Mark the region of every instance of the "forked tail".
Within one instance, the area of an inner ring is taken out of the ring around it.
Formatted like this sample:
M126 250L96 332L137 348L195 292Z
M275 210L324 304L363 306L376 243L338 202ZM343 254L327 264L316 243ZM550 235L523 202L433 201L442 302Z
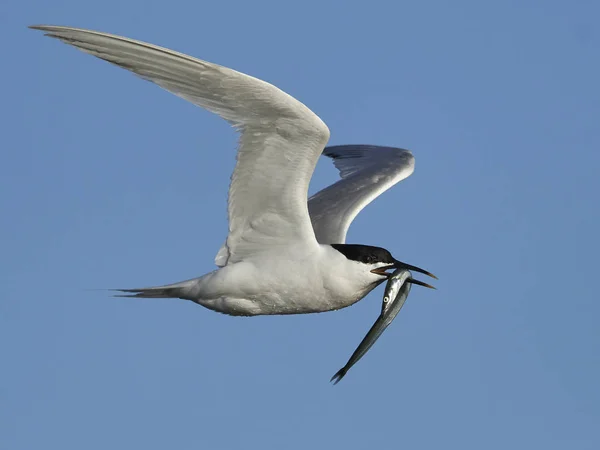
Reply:
M173 284L153 287L130 289L114 289L112 290L122 293L113 295L116 297L145 298L169 298L192 299L190 296L192 290L191 289L195 284L196 279Z

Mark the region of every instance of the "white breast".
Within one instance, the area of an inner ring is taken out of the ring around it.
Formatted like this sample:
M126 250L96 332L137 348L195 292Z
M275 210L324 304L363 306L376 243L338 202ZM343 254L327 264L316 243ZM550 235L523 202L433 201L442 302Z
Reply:
M360 263L348 259L329 245L322 245L315 251L307 253L303 247L284 248L270 254L261 254L242 262L226 266L202 277L191 299L204 306L219 312L234 315L288 314L323 312L347 307L361 299L379 284L383 278L370 272Z

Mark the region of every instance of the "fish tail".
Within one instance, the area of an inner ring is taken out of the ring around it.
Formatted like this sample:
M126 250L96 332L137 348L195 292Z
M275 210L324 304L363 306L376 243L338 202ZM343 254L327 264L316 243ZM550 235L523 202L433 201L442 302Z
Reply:
M346 374L348 369L346 367L342 367L330 380L331 383L332 381L335 386Z

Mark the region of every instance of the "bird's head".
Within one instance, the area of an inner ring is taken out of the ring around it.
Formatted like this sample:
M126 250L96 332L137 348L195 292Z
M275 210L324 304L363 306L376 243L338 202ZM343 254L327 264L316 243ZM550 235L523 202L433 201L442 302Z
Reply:
M371 273L379 277L376 282L385 281L390 275L387 270L392 271L399 268L407 269L407 270L421 273L436 279L438 278L431 273L418 267L396 260L388 250L380 247L355 244L331 244L332 247L341 253L348 259L366 265L366 269ZM412 283L431 288L433 287L423 282L416 280L411 277L408 281Z

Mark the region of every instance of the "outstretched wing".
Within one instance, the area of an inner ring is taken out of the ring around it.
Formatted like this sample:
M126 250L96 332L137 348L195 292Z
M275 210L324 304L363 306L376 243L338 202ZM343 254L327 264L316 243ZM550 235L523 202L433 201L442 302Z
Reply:
M307 107L271 84L233 70L157 46L114 35L76 28L43 25L30 27L45 32L50 36L132 72L193 103L219 115L230 123L241 133L236 166L232 176L228 200L229 232L225 246L218 254L220 265L241 260L245 257L265 249L300 241L308 245L318 246L307 210L308 185L318 159L329 138L329 131L326 125Z
M361 210L374 199L394 185L412 174L414 170L414 158L409 150L391 147L368 145L341 145L325 147L323 155L333 159L334 164L340 174L341 180L313 195L308 202L308 207L313 228L318 242L322 244L345 243L347 231L352 221Z

